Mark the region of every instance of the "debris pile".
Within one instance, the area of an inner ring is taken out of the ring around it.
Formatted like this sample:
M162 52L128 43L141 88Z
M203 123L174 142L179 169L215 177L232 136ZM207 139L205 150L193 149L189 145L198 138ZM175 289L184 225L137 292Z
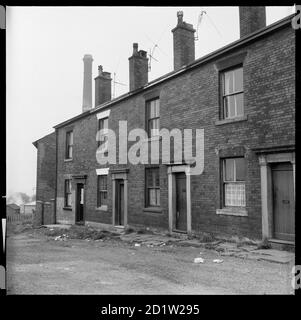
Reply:
M53 239L56 241L65 241L70 237L68 235L64 234L57 236Z

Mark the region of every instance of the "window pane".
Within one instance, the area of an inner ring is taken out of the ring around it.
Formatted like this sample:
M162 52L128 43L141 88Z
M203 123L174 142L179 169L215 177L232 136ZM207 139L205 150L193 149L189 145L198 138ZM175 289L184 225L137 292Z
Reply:
M149 205L151 206L155 206L156 204L156 189L149 189Z
M235 158L236 166L236 181L245 181L246 170L245 159L243 158L237 158L236 160Z
M159 119L154 119L149 121L150 127L151 138L153 136L155 136L159 135Z
M71 188L70 187L70 180L66 180L65 183L65 193L69 193Z
M105 192L100 192L100 206L102 205L106 205L107 203L107 193Z
M69 146L68 158L72 158L73 153L73 149L72 146Z
M235 70L234 71L234 92L244 91L243 90L243 68L239 68Z
M154 169L155 179L155 186L158 187L160 186L159 170L160 169Z
M98 122L98 128L99 130L103 129L103 119L99 119Z
M156 109L156 117L160 117L160 101L158 98L156 101L157 108Z
M227 96L229 97L224 97L224 117L226 118L230 118L235 117L235 96Z
M156 200L157 198L156 205L159 206L160 206L160 189L156 189Z
M224 170L225 168L225 181L234 181L234 159L225 159L224 164L225 162Z
M152 101L150 103L150 114L149 115L150 119L155 117L155 103L156 102Z
M73 145L73 131L71 131L70 134L70 145Z
M159 99L157 99L155 100L149 101L147 104L147 109L148 117L149 119L157 117L159 117L160 113L160 104Z
M153 185L152 173L151 169L147 169L146 172L146 178L147 182L146 180L147 187L152 187Z
M225 188L224 192L225 196L225 206L245 206L245 184L230 183L226 183L228 184L225 184Z
M100 181L101 183L100 177L102 176L98 175L97 178L97 191L98 193L101 188Z
M103 127L104 129L108 129L108 118L104 118L106 119L103 119Z
M243 111L243 93L235 95L236 111L236 116L242 116L244 112Z
M72 194L70 193L68 194L67 195L67 206L71 206Z
M234 75L233 71L229 71L224 73L224 95L227 95L233 93L234 88L233 85L233 75Z

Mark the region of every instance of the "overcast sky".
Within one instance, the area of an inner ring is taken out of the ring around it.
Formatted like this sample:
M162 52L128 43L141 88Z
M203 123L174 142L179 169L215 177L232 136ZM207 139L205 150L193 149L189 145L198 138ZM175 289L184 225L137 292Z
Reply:
M7 154L7 193L21 191L33 195L36 182L36 150L32 142L53 131L53 126L80 113L82 108L83 54L93 54L93 79L97 74L97 65L103 65L103 70L116 74L116 80L126 85L115 85L115 96L128 92L128 58L132 53L132 44L137 41L139 48L149 52L157 44L153 54L157 61L152 62L149 81L173 70L172 37L171 29L175 27L177 22L176 11L183 10L185 22L192 23L196 29L199 14L202 10L206 11L198 31L198 41L196 41L196 59L238 39L239 33L238 7L7 7L7 49ZM292 7L267 7L267 24L270 24L292 13ZM94 105L94 80L93 82L93 107Z

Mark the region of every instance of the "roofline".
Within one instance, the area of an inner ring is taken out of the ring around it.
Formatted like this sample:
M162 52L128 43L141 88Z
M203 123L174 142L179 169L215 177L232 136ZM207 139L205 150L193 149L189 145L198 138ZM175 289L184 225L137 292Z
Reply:
M184 66L178 70L170 72L150 82L144 86L134 91L129 92L118 97L114 99L104 103L92 109L80 114L61 123L60 123L52 128L56 129L62 127L77 120L89 115L96 113L121 101L123 101L152 87L162 83L168 79L173 78L205 63L232 50L245 44L253 41L263 36L281 28L287 25L295 15L294 13L272 24L243 37L239 39L196 60L189 64Z
M39 141L55 133L55 131L52 132L44 136L33 142L32 143L37 149L37 145Z

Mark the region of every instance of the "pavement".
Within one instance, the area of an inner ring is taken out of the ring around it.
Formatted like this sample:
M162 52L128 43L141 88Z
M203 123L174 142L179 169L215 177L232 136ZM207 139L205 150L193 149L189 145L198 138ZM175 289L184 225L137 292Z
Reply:
M131 233L120 236L121 240L131 243L135 243L143 246L150 247L170 245L173 246L184 246L208 249L215 251L219 256L230 256L244 259L257 260L262 260L277 263L286 264L293 263L295 259L295 253L272 249L257 249L257 245L253 244L242 244L239 242L228 242L220 240L209 242L201 242L197 239L186 239L166 236L158 234L143 234Z
M242 241L237 237L229 238L233 241L217 240L209 242L202 242L196 238L190 240L186 234L173 234L172 236L162 233L155 233L148 231L142 234L135 232L125 233L124 229L117 229L111 228L109 232L120 235L121 240L129 243L133 243L137 246L141 246L152 247L169 245L170 246L183 246L210 249L222 256L230 256L244 259L269 261L270 262L285 264L293 263L295 259L295 255L293 252L271 249L258 249L258 242L246 238ZM58 229L70 229L71 225L61 224L52 224L43 226L51 230Z

